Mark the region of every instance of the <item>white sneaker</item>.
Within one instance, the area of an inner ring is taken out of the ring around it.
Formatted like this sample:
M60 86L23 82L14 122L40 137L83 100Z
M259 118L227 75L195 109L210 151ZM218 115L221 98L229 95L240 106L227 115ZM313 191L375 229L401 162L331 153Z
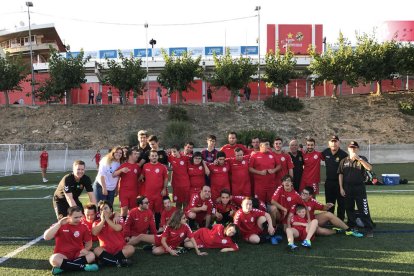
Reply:
M49 181L45 178L43 178L43 182L45 183Z

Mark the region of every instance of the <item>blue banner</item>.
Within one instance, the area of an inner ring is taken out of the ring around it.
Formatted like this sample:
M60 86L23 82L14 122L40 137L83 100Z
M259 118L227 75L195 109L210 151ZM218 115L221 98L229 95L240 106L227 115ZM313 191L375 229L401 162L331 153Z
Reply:
M66 58L70 58L71 57L75 58L81 53L79 52L67 52L66 54Z
M204 51L203 47L188 47L188 50L191 54L191 56L195 57L202 56L204 52Z
M117 50L100 50L99 53L99 58L102 59L108 58L112 58L116 59L118 57L117 52Z
M244 55L258 55L258 46L241 46L241 54Z
M214 52L215 53L217 54L215 55L223 55L223 47L219 46L214 46L212 47L205 47L205 56L212 56Z
M146 57L146 50L148 50L148 57L151 57L152 53L152 49L150 48L147 49L143 48L144 49L140 48L142 49L134 49L134 57L138 57L142 59Z
M131 58L129 57L134 56L134 50L130 49L123 49L125 50L121 50L122 55L126 58Z
M176 48L169 48L169 55L171 56L173 55L178 56L182 56L184 52L187 52L188 51L186 47L178 47Z

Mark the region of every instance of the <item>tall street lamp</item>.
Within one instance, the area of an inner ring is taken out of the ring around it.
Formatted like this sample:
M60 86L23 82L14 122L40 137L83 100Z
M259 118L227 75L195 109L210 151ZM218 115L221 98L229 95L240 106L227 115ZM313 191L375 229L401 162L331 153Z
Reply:
M31 80L32 98L32 105L35 105L35 86L34 88L35 81L34 77L33 58L32 40L31 31L31 25L29 8L34 6L32 2L26 2L27 10L28 14L29 26L29 34L30 52L30 56L31 74Z
M258 15L258 37L257 41L258 45L258 100L260 100L260 83L261 79L260 72L260 37L260 14L261 6L256 6L255 11L257 11Z
M149 83L149 76L148 59L148 46L146 42L146 66L147 76L146 80L147 84L147 103L149 106L150 102L150 98ZM148 41L148 25L147 21L144 25L144 26L146 30L146 39L144 40Z

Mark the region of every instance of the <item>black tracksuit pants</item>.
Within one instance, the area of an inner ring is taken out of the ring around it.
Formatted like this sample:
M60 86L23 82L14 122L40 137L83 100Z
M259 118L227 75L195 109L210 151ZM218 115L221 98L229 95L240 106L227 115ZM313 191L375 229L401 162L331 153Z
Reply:
M325 185L325 195L326 203L331 203L335 204L335 206L331 207L328 211L332 213L335 213L335 207L336 205L337 210L337 217L344 221L345 217L345 199L340 193L339 180L326 180Z
M372 230L373 226L369 210L366 189L365 185L363 183L359 184L352 184L344 183L344 189L346 194L345 199L345 204L346 212L348 219L348 224L351 228L356 226L356 222L355 205L356 204L358 210L361 216L360 218L365 226L368 230Z

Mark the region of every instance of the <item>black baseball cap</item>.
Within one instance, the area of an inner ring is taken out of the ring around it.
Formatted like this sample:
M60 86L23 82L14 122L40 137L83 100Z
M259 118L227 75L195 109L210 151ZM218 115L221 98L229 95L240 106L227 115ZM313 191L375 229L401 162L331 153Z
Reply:
M349 145L348 144L348 148L359 148L359 144L355 141L351 141Z
M339 137L337 135L333 135L330 137L330 141L339 141Z

